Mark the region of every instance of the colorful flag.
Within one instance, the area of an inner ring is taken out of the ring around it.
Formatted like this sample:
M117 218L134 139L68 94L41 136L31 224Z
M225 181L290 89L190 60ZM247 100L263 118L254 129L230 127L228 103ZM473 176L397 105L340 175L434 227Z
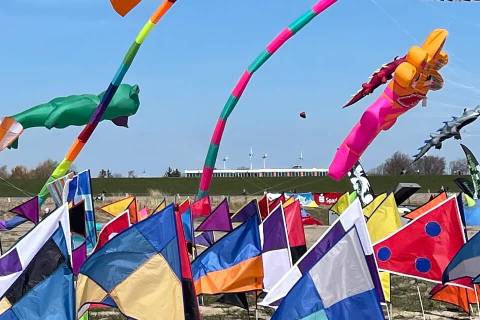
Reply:
M305 192L307 193L285 193L286 198L292 198L299 201L302 207L306 207L313 208L319 207L315 201L313 193L309 192Z
M165 197L160 204L152 211L152 214L158 213L159 212L166 208L167 204Z
M452 285L445 285L439 284L433 288L430 293L430 299L433 300L448 303L456 306L462 309L465 313L470 314L470 304L477 304L477 300L474 288L469 288ZM477 285L476 287L477 293L480 289L480 286Z
M199 217L206 217L210 215L211 214L211 210L210 197L206 196L194 202L191 206L191 208L193 219L195 219Z
M207 248L214 244L215 240L214 235L214 233L210 231L206 232L203 232L197 236L195 236L195 245L198 246L206 247Z
M146 219L147 217L148 219L149 213L147 208L144 208L139 211L137 211L137 217L138 221L141 221Z
M253 200L247 204L234 214L232 215L231 219L233 223L245 222L246 221L253 216L256 215L260 217L259 210L259 206L258 208L259 202L257 205L257 200Z
M39 206L38 197L36 196L31 199L19 205L14 208L9 210L9 211L27 219L36 225L39 221Z
M192 263L193 277L197 294L206 294L235 293L256 290L261 290L263 287L263 276L262 253L259 230L260 219L257 215L253 215L252 217L229 233L199 255Z
M355 192L359 196L359 200L364 207L374 200L374 192L370 182L367 175L359 161L358 160L348 173L348 176L351 183Z
M442 192L432 199L423 205L412 211L403 216L404 218L413 220L414 219L424 214L424 213L437 206L448 198L447 194L444 192Z
M187 243L192 243L194 238L193 231L192 217L190 203L190 201L187 197L187 199L182 202L182 203L178 205L178 214L180 215L183 226L184 234L185 240L186 238Z
M386 192L375 197L372 202L371 202L367 205L362 208L365 217L369 218L372 214L383 201L387 198L387 196Z
M0 220L0 231L6 231L11 230L20 225L26 222L27 220L26 218L18 216L15 216L8 220Z
M128 210L114 218L104 225L99 233L98 238L97 244L93 251L93 252L97 251L103 247L108 241L118 234L122 232L130 227L130 218Z
M170 319L198 319L192 309L196 309L196 300L188 300L183 287L184 278L183 273L191 266L181 257L187 254L185 248L180 245L184 242L180 239L182 235L181 224L176 221L174 206L170 205L160 214L155 214L131 227L113 238L89 257L81 269L77 283L77 310L86 303L97 302L117 307L122 313L128 317L139 319L157 319L159 315L168 315Z
M119 15L124 16L127 14L136 6L142 1L140 0L110 0L111 4L114 9Z
M229 232L233 229L231 220L230 215L228 202L226 198L212 211L212 213L197 227L196 231L214 231Z
M480 190L480 170L479 172L480 165L474 155L469 148L462 144L461 145L461 146L466 156L467 161L470 175L472 179L474 190L473 199L478 199Z
M77 276L79 272L81 267L86 260L87 258L87 247L86 242L81 243L77 248L73 249L72 256L73 273Z
M268 292L292 266L292 260L289 246L285 216L283 211L283 207L280 203L263 221L259 227L262 246L263 274L264 274L263 282L264 286L264 291Z
M70 203L73 206L83 202L85 211L85 220L87 251L91 252L95 246L97 239L94 206L91 183L90 171L86 170L73 177L73 178L67 181L64 189L63 198L64 202Z
M309 270L303 274L285 297L271 319L275 320L284 319L294 320L309 319L320 319L331 320L344 319L367 320L384 319L383 313L375 287L359 236L355 227L351 227L340 238L335 240L323 254L310 262L312 264Z
M66 242L71 240L69 235L64 233L61 226L57 225L56 230L45 242L41 242L39 248L21 274L5 292L0 302L0 319L5 320L28 320L58 319L65 320L72 320L76 319L74 309L74 277L70 263ZM40 229L33 233L42 233ZM22 252L17 253L22 257ZM44 236L39 234L40 237Z
M476 233L473 237L469 239L467 243L462 246L460 250L457 250L448 262L449 262L444 271L442 281L444 283L463 278L471 278L474 283L480 283L480 233Z
M313 268L316 263L346 234L348 230L355 226L360 238L361 243L370 274L380 300L383 301L383 296L380 281L371 243L359 200L357 198L337 220L316 242L297 262L267 294L260 305L269 306L277 306L298 281ZM335 287L341 288L340 285Z
M267 194L266 194L259 200L258 201L258 208L262 219L264 219L269 213L269 200L267 196Z
M395 202L395 198L393 193L390 193L380 205L372 213L367 221L367 227L371 241L375 243L385 238L397 230L402 226L397 206ZM386 303L391 301L391 277L389 273L385 272L380 272L380 278Z
M301 213L301 207L299 202L295 200L295 202L291 204L284 208L284 213L286 221L289 244L291 252L292 262L295 263L307 250L305 233Z
M374 245L375 253L379 269L393 273L436 282L442 282L442 273L448 264L465 242L464 233L456 197L452 197L428 211L386 238Z
M272 201L269 201L268 210L268 214L270 214L279 204L283 204L286 200L285 194L281 194L280 196L276 198Z
M0 309L0 319L47 319L53 310L60 319L74 319L73 308L73 276L69 258L72 253L67 204L54 211L20 239L13 247L0 257Z
M138 221L137 216L137 204L135 196L130 196L106 205L99 209L113 216L117 216L121 214L128 209L130 217L130 222L133 224Z
M340 215L348 208L350 204L349 194L350 193L346 192L338 198L338 199L329 209L329 225L332 225L338 217Z
M63 203L63 191L65 187L66 182L71 179L73 178L74 174L75 173L71 172L66 175L60 178L55 180L48 184L47 185L48 190L56 206L56 207L60 207Z

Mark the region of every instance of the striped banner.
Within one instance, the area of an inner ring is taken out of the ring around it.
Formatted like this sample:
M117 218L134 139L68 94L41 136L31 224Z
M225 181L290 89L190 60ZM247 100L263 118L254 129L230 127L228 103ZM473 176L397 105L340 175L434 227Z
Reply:
M337 0L320 0L307 12L298 18L273 39L268 45L266 49L260 53L248 67L235 86L223 109L215 127L206 158L200 182L199 190L197 196L198 199L202 198L207 195L211 182L220 144L226 124L228 118L239 101L251 78L256 71L284 44L314 18L319 14L334 4Z
M107 108L121 83L125 75L129 69L139 49L146 38L160 20L170 9L176 0L164 0L138 34L133 43L127 52L123 60L112 81L105 92L97 108L90 119L89 123L85 126L68 151L64 159L61 161L39 193L39 201L41 205L45 201L49 194L47 184L65 175L69 170L71 166L89 139L101 120Z

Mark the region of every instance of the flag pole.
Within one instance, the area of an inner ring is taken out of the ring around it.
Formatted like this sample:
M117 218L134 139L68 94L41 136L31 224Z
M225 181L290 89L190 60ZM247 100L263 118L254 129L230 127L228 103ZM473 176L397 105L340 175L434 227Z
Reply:
M389 305L390 304L386 303L385 304L387 315L388 320L391 320L389 309Z
M424 308L421 296L420 290L418 284L418 283L416 284L417 290L417 291L420 303L423 319L424 320L426 320L425 311L424 313Z
M478 297L478 293L476 288L476 284L474 282L474 291L475 293L477 306L477 310L479 314L479 320L480 318L480 305Z
M258 292L259 291L255 290L255 320L258 320L258 302L257 304L258 298Z

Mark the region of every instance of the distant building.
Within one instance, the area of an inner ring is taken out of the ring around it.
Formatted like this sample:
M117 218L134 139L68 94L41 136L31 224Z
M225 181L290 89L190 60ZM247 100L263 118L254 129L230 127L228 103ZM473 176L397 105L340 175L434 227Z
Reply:
M251 177L309 177L313 176L318 177L327 175L328 171L327 169L320 169L312 168L310 169L304 168L295 167L290 169L222 169L215 169L213 175L215 177L230 177L234 178ZM190 178L197 177L197 178L201 176L203 170L184 170L184 176Z

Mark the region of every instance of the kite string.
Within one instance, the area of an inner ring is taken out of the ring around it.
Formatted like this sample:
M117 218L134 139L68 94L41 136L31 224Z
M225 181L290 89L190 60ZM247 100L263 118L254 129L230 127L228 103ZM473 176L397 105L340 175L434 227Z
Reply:
M15 189L23 194L28 197L32 197L33 195L25 190L18 187L14 184L12 183L0 176L0 180L2 181L9 186L14 189Z

